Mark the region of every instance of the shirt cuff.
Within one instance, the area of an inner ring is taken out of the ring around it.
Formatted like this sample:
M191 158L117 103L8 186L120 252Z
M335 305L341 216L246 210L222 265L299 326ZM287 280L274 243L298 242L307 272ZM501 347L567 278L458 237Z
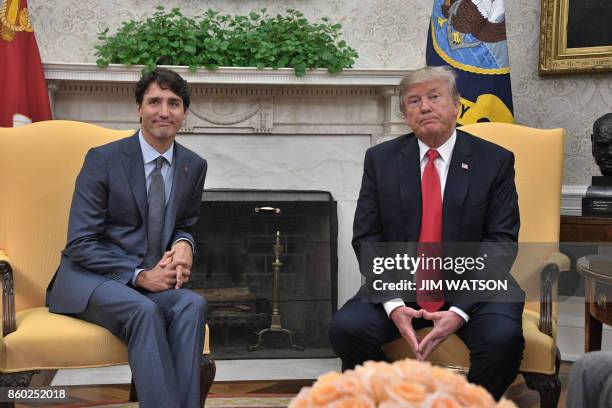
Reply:
M391 312L397 308L405 305L404 301L400 298L395 298L390 300L383 303L383 306L388 316L390 316Z
M134 273L133 278L132 276L131 282L134 287L137 287L137 285L136 283L138 275L143 271L145 270L141 268L137 268Z
M190 240L190 239L184 237L180 237L182 238L179 238L175 241L172 243L172 247L177 243L181 241L185 241L189 243L191 247L192 251L192 256L195 257L195 243Z
M469 316L462 310L454 306L449 307L449 311L451 311L459 315L460 316L467 322L469 321Z

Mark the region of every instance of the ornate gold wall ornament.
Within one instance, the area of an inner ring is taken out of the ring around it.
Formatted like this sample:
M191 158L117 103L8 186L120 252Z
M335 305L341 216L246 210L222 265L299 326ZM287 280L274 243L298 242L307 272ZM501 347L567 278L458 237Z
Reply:
M0 39L7 41L11 41L14 39L17 32L31 32L33 31L26 6L20 9L20 0L1 0L0 11Z

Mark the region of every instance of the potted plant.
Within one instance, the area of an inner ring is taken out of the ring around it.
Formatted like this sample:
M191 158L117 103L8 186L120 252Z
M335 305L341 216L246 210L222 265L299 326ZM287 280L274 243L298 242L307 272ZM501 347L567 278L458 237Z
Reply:
M304 76L307 69L325 68L332 74L351 67L358 54L340 38L341 24L332 24L327 17L322 17L320 23L311 23L301 12L290 9L284 13L273 16L266 14L266 9L251 12L247 15L224 15L210 9L195 18L186 17L176 7L167 13L162 5L152 16L143 21L124 21L115 34L109 35L109 28L97 35L102 44L96 46L97 63L101 68L113 63L133 65L142 64L146 72L158 65L186 65L191 71L202 67L213 70L223 66L266 68L293 68L297 76Z

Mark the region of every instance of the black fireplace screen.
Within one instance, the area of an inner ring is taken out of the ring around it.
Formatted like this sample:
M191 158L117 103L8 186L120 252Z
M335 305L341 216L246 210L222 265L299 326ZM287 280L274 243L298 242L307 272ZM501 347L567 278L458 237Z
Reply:
M187 287L200 293L208 299L208 313L207 320L211 330L211 348L216 359L248 358L312 358L333 356L327 337L327 326L336 307L337 293L337 205L329 192L316 191L242 190L213 189L204 191L200 219L194 233L199 252L192 269L192 277ZM280 244L277 293L278 303L273 303L274 265L276 258L273 247L277 240ZM266 329L260 346L253 349L258 341L257 333ZM286 331L292 332L293 347Z

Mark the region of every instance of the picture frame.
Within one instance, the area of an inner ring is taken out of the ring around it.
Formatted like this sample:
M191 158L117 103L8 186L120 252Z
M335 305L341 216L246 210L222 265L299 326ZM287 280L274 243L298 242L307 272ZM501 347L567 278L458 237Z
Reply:
M612 16L612 2L597 0L542 0L541 5L539 68L540 75L563 74L591 73L612 71Z

